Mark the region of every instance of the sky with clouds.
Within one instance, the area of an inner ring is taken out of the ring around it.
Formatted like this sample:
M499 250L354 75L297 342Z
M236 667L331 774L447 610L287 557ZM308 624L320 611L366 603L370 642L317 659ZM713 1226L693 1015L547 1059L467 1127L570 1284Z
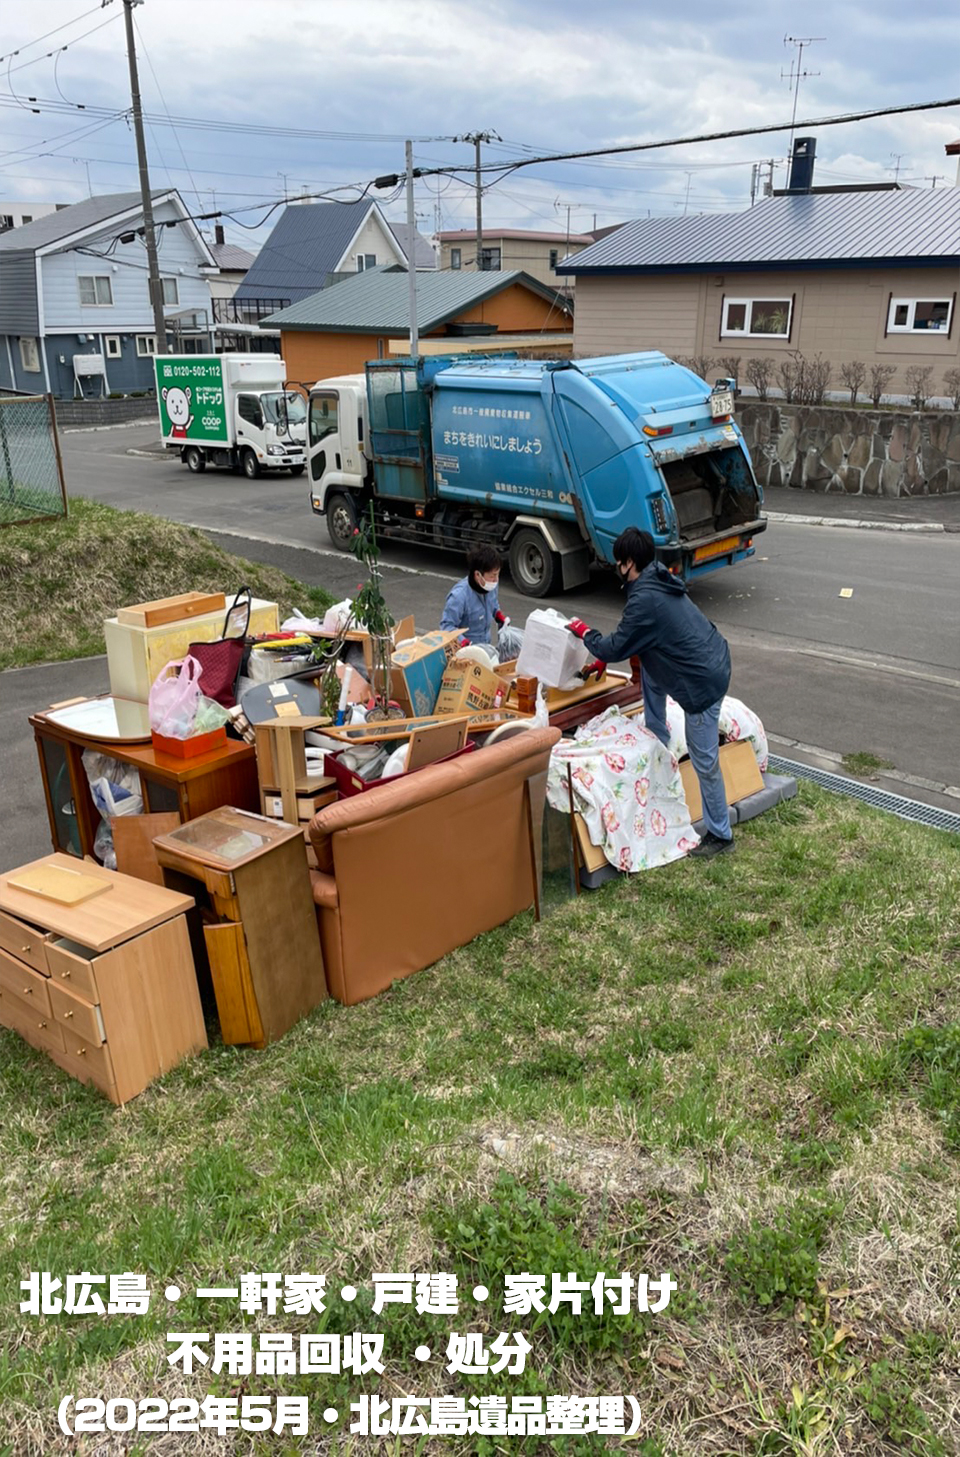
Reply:
M788 74L799 53L784 37L815 38L803 51L798 119L946 99L960 94L960 6L938 0L910 10L899 0L839 0L787 5L694 0L673 7L632 0L341 0L144 0L135 13L152 185L178 187L191 211L224 210L227 238L256 250L271 228L267 210L286 194L330 192L351 201L373 177L404 170L404 138L413 137L415 165L463 167L457 175L422 179L416 190L417 223L423 232L474 225L473 146L453 139L479 130L497 134L483 149L483 161L505 166L484 176L484 223L574 233L643 216L735 210L749 206L752 164L775 159L774 185L785 185L787 132L572 163L550 162L506 173L509 164L532 154L591 149L790 121L794 98ZM0 0L0 199L61 202L137 187L121 0L43 0L27 6ZM960 136L960 107L816 129L818 182L901 179L922 187L954 185L957 171L943 146ZM377 193L390 219L405 219L403 199Z

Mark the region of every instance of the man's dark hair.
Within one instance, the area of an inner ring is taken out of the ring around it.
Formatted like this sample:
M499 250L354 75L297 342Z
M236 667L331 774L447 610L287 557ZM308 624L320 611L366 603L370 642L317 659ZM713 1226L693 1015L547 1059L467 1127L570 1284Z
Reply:
M649 533L635 527L628 527L618 536L613 546L613 554L616 562L621 564L631 560L639 573L655 559L655 548L653 539Z
M475 572L485 573L499 569L501 565L501 559L495 548L488 544L478 544L468 549L466 556L467 570L469 580L472 586Z

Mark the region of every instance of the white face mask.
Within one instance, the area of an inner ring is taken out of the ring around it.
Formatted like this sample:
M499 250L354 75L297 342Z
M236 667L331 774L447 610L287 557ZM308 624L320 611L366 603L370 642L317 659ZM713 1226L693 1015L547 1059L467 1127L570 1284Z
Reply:
M481 589L486 592L490 592L496 590L498 583L497 581L491 582L481 578L478 583Z

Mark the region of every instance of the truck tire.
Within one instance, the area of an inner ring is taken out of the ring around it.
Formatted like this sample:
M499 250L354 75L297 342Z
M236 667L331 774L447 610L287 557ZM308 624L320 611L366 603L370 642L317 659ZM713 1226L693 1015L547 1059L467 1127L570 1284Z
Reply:
M296 478L302 476L305 470L305 464L298 464L300 465L295 465L290 468L290 474L292 478Z
M193 445L184 450L183 459L189 470L194 473L200 473L204 471L206 467L206 459L202 450Z
M533 528L522 528L511 538L509 549L509 562L511 578L515 587L524 595L536 598L547 597L560 583L560 568L558 556L550 550L543 535Z
M325 512L328 534L332 544L340 551L351 551L357 520L355 505L348 493L336 492L327 499Z
M259 477L261 473L261 469L260 464L255 453L251 448L245 449L241 458L241 467L244 474L248 479L255 479Z

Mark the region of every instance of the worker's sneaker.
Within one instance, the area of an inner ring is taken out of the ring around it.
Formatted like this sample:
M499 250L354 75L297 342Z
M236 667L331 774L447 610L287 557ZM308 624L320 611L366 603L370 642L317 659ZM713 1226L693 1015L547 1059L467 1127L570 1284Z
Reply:
M721 838L708 831L701 840L699 845L687 853L691 856L702 858L711 858L715 855L732 852L734 848L734 841L732 836L728 839Z

